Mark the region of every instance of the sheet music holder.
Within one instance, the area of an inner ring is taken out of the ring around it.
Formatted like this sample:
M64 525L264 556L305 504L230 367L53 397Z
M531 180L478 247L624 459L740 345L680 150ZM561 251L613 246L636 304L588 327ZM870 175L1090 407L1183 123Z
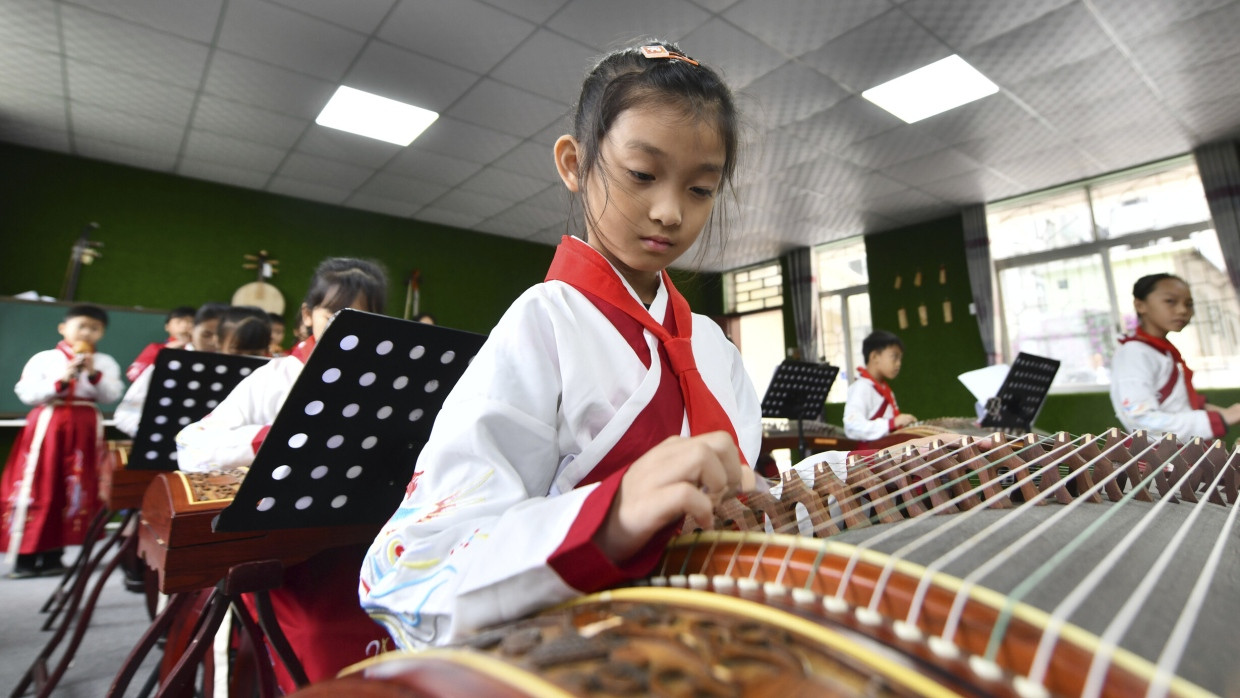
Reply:
M997 394L986 402L986 413L980 424L985 427L994 427L1028 433L1041 410L1052 382L1060 366L1060 361L1021 352L1018 354Z
M271 427L232 503L219 514L214 530L228 532L367 524L382 525L399 506L419 455L445 399L485 340L484 335L348 309L341 311L320 339Z
M821 420L828 394L840 368L826 363L817 363L790 359L784 361L777 367L761 403L762 417L767 418L796 419L798 429L798 447L802 458L809 455L804 436L803 420Z
M223 400L242 379L269 360L265 358L165 348L159 351L153 366L150 384L126 468L136 470L155 470L170 471L178 469L175 436L186 426L203 418Z

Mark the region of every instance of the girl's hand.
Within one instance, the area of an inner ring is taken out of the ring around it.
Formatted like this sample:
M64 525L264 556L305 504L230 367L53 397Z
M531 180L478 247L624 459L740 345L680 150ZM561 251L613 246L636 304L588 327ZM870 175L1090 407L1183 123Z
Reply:
M1235 403L1228 407L1224 408L1217 408L1217 409L1225 423L1229 426L1240 423L1240 403Z
M718 431L693 437L670 437L651 449L631 465L622 480L606 521L594 537L595 542L613 562L622 563L638 552L657 531L691 513L698 522L712 522L714 508L726 496L753 489L755 480L752 469L741 464L735 443L727 432Z
M910 425L916 421L916 417L907 413L902 413L894 418L894 424L896 428L901 428Z

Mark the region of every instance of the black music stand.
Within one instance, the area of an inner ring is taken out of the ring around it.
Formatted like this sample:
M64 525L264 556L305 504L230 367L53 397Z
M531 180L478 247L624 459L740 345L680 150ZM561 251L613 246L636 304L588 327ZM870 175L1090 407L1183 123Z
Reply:
M215 519L212 530L224 532L373 525L375 534L398 507L422 449L446 397L486 339L483 335L347 309L339 312L318 343L285 400L233 500ZM258 647L264 635L298 686L307 684L305 673L278 625L267 592L279 585L284 571L279 559L258 560L234 565L204 605L190 647L172 669L161 690L174 692L192 684L197 666L230 606ZM123 692L142 657L150 650L158 630L153 624L113 683ZM242 593L253 593L258 614L257 624L237 598Z
M795 419L797 423L799 453L802 458L809 456L804 436L803 419L821 420L828 393L840 369L827 363L816 363L790 359L782 362L777 368L761 403L762 417L767 418Z
M1024 433L1031 432L1033 424L1041 410L1051 385L1060 365L1060 361L1021 352L1018 354L996 395L986 401L986 412L981 421L981 426L1012 430Z
M150 386L143 407L138 430L135 434L127 469L173 471L178 469L175 436L184 427L203 418L223 400L239 382L270 359L261 357L233 355L165 348L158 352L152 371Z
M486 339L483 335L347 309L341 311L320 340L271 427L232 503L220 513L214 530L227 532L384 523L397 508L444 399Z

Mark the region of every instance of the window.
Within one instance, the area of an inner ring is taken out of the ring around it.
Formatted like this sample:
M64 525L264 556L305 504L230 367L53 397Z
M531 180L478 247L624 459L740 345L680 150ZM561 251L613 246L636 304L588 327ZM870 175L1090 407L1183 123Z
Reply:
M817 257L819 290L822 360L839 367L840 372L828 395L828 402L845 402L849 382L855 374L860 359L861 343L872 330L864 239L856 238L818 248Z
M732 337L741 352L743 362L759 398L763 397L776 368L782 361L785 355L783 316L782 270L778 261L735 271L724 274L725 312L741 316L729 325L734 328Z
M1109 368L1117 337L1137 326L1130 292L1135 281L1143 275L1160 272L1174 273L1190 282L1197 312L1187 329L1171 337L1194 371L1194 384L1199 387L1240 386L1240 368L1229 359L1240 336L1240 305L1228 278L1195 164L1188 156L1079 184L987 206L987 224L1000 301L1000 348L1008 362L1022 351L1062 361L1053 387L1057 390L1094 389L1109 384Z

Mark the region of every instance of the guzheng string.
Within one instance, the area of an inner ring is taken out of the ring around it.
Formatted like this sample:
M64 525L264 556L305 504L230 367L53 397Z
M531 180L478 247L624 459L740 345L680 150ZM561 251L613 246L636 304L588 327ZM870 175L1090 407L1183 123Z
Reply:
M1229 502L1230 508L1226 522L1216 539L1208 558L1164 647L1158 658L1155 673L1148 692L1150 696L1159 697L1167 695L1171 683L1175 678L1175 670L1179 665L1191 631L1204 605L1207 591L1218 569L1224 550L1234 528L1240 507L1234 502ZM1237 468L1236 454L1234 453L1223 470ZM1096 685L1091 667L1088 686Z

